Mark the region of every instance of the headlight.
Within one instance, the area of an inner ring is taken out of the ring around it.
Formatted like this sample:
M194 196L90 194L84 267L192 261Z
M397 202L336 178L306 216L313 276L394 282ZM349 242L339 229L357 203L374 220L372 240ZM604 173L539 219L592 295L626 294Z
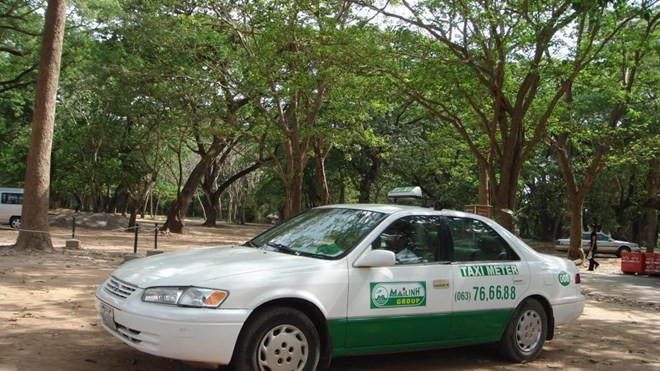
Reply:
M215 308L219 307L229 294L227 291L221 290L208 289L193 287L155 287L146 289L142 297L143 302L166 304L190 307L211 308Z

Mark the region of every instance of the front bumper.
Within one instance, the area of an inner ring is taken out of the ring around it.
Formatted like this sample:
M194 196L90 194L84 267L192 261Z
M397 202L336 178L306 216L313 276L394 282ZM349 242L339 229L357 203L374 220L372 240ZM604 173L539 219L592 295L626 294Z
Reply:
M250 314L249 310L190 308L141 302L142 290L138 289L126 299L119 299L105 292L101 285L96 292L96 308L101 318L102 326L115 337L127 344L139 350L153 355L181 360L221 364L225 365L230 362L241 328Z

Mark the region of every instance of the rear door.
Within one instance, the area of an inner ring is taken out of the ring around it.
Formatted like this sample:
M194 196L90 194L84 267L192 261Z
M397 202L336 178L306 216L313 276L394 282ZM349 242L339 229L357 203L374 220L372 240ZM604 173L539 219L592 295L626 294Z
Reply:
M501 236L487 224L477 219L458 217L448 217L447 222L452 235L455 259L452 264L453 296L453 313L451 338L458 343L486 342L499 340L507 324L518 301L530 285L530 273L528 267Z

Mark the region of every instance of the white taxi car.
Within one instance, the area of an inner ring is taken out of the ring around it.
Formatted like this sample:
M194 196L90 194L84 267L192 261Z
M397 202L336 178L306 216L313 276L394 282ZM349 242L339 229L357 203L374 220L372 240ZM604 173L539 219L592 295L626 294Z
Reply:
M540 353L545 341L553 338L554 328L579 318L585 305L575 264L565 259L538 253L490 219L469 213L396 205L332 205L312 209L270 229L244 244L173 252L130 261L122 265L96 290L97 306L104 328L118 339L137 349L154 355L184 360L234 365L237 370L313 370L327 367L332 357L484 343L499 343L503 355L515 361L531 360Z

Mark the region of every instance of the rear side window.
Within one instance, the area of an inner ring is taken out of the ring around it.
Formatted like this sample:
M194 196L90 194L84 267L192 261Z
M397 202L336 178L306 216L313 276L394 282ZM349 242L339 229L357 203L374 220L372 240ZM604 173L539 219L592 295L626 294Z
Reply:
M23 194L19 193L2 193L0 196L0 203L5 204L21 205L23 202Z
M502 237L489 226L481 221L475 219L452 217L448 217L447 223L451 232L453 241L455 261L504 261L519 260L519 258Z

